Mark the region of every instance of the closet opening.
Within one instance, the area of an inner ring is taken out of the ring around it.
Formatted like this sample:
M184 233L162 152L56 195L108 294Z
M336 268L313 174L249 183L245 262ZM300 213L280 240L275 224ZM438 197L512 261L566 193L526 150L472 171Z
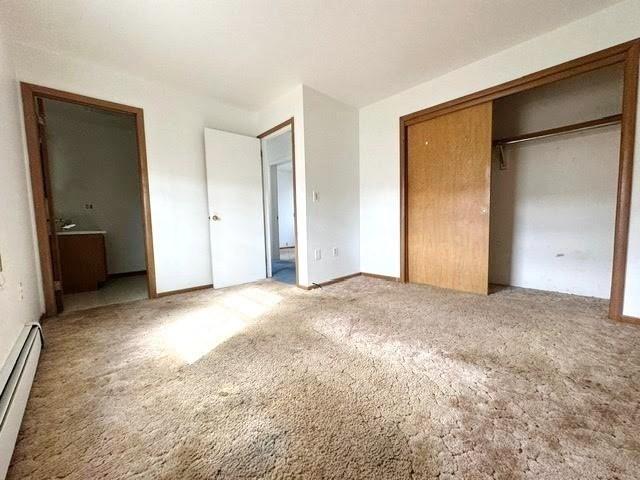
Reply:
M609 299L611 290L622 110L623 78L623 65L617 64L495 100L493 104L492 129L493 151L491 163L489 264L489 284L499 286L512 286Z
M489 285L505 285L609 299L608 318L636 323L640 321L623 314L635 139L640 39L600 51L400 118L400 281L481 294L490 294Z

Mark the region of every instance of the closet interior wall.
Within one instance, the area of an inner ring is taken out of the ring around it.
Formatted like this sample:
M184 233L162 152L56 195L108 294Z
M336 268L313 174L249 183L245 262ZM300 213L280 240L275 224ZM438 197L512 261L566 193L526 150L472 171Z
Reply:
M611 121L609 125L510 144L494 146L491 171L489 274L490 283L606 298L610 297L620 144L620 124ZM622 109L623 70L621 65L613 65L530 90L495 100L493 110L493 142L545 130L573 125L619 115Z

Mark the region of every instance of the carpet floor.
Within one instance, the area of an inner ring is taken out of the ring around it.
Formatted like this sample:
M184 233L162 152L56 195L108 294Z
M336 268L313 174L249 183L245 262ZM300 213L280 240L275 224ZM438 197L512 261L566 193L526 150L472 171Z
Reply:
M363 479L457 478L462 479L640 479L640 328L606 321L606 302L596 299L507 287L487 297L358 277L311 292L269 281L216 291L209 290L68 314L45 324L46 342L8 478L128 479L133 478L182 479L310 478Z

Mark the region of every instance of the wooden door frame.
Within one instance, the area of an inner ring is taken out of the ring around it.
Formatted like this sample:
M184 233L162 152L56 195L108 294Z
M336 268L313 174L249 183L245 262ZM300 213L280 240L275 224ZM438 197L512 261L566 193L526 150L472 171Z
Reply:
M262 142L264 138L290 125L291 129L292 164L293 188L294 212L294 225L295 247L295 270L296 278L295 282L297 287L301 287L299 283L299 253L298 230L297 222L298 220L297 209L296 180L297 180L296 173L295 137L295 127L294 116L265 131L256 137L260 140L261 152L261 168L262 170L263 202L265 197L264 186L264 162L262 156ZM266 211L264 208L265 241L266 243L266 231L267 225ZM272 246L265 244L265 249ZM267 257L265 250L265 262Z
M508 82L402 116L399 121L400 169L400 257L401 267L400 282L407 283L407 148L407 128L414 124L461 109L507 96L615 64L623 64L624 70L620 147L612 275L609 317L614 320L629 321L629 317L623 316L624 293L628 245L632 179L635 141L636 115L638 104L638 75L640 48L640 39L636 39L513 80Z
M140 191L144 232L148 290L149 298L157 297L149 189L143 109L98 99L28 83L21 82L22 103L28 155L38 248L45 304L45 317L55 316L57 312L56 308L52 266L52 257L48 240L48 227L45 208L45 199L42 170L43 166L40 154L37 124L36 99L41 98L61 101L129 115L135 117L137 146L138 165L140 180Z
M62 286L62 272L59 245L59 240L57 235L49 235L47 239L51 254L51 260L52 274L54 285L54 292L56 307L56 311L61 311L64 305L63 298L63 291L55 288L59 281ZM48 193L45 197L46 204L45 207L50 219L53 218L55 226L55 211L53 201L49 159L48 146L47 142L40 142L39 147L39 152L42 164L43 180L43 189ZM46 111L43 98L36 98L36 107L38 138L42 138L44 132L46 136ZM40 115L44 115L44 122L41 121Z

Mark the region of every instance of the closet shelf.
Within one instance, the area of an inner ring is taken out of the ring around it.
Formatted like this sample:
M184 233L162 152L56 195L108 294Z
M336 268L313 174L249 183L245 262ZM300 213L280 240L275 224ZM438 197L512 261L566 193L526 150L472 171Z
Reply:
M540 131L501 139L496 140L492 143L496 146L501 146L525 142L531 140L550 137L575 132L588 130L616 124L621 122L622 116L621 114L614 115L588 121L560 127Z

